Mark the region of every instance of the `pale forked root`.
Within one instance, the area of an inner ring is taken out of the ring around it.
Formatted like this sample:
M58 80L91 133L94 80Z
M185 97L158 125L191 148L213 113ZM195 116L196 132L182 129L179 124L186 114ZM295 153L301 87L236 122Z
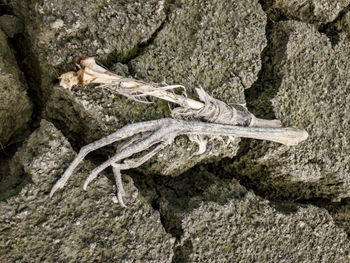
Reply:
M144 96L153 96L180 105L172 111L172 115L175 119L168 118L126 125L112 134L83 147L62 176L53 187L50 193L51 197L58 189L63 188L75 169L88 153L117 141L129 139L119 150L115 155L93 170L84 183L84 191L90 182L96 178L98 174L108 167L112 165L115 181L118 189L117 198L121 206L125 206L123 199L125 195L121 179L121 170L135 168L143 164L167 146L171 144L178 135L187 135L191 140L196 142L199 146L198 154L204 153L206 149L206 137L228 136L229 138L240 137L250 138L273 141L289 146L295 145L309 137L306 131L294 128L281 128L280 120L265 120L257 118L249 112L236 109L210 96L201 89L195 89L201 101L197 101L174 93L173 88L185 88L180 85L175 85L162 87L156 84L144 82L128 78L124 78L113 73L96 64L94 58L81 58L73 62L81 69L77 72L69 72L60 76L60 85L70 90L73 85L95 83L100 85L98 87L106 88L132 99L143 102ZM146 153L140 157L129 159L133 155L142 152ZM144 134L140 139L135 139L137 134ZM204 120L208 122L201 122L197 120Z
M83 147L60 179L53 187L50 193L50 198L59 189L64 187L68 180L72 175L74 170L86 156L90 152L105 146L114 142L126 139L140 133L147 133L138 140L122 149L112 157L94 169L87 178L84 184L84 190L86 190L89 183L97 177L99 173L108 167L112 165L118 192L117 197L121 206L125 206L123 199L125 192L122 185L120 171L138 167L147 161L164 148L172 143L175 138L180 135L219 136L226 136L252 138L273 141L290 146L295 145L309 137L306 131L294 128L263 128L234 126L193 121L166 118L157 120L143 122L127 125L108 136ZM147 153L140 157L132 159L127 159L133 155L145 151ZM155 147L151 151L147 152L151 147Z
M136 101L145 102L141 99L147 96L153 96L176 104L180 106L172 111L172 117L182 119L202 119L210 122L223 124L256 127L282 127L280 120L269 120L259 119L249 112L236 109L219 100L215 99L210 96L202 89L195 88L201 102L184 96L175 94L172 90L176 88L181 88L185 89L185 87L180 85L163 86L153 83L149 83L129 78L124 78L113 73L96 64L94 57L76 59L76 65L81 69L77 72L68 72L60 76L60 85L65 88L71 90L72 87L80 83L84 85L91 83L99 84L97 87L109 89Z

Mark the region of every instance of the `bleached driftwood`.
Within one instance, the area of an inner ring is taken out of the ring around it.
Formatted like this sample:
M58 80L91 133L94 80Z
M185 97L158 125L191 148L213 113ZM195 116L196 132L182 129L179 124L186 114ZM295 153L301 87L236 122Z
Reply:
M222 136L250 138L273 141L289 146L296 145L308 137L308 132L295 128L282 128L279 120L267 120L259 119L249 112L236 109L210 96L201 89L196 89L201 102L173 93L172 89L184 86L178 85L162 87L156 84L126 78L116 75L96 64L94 58L86 58L74 61L79 68L79 72L69 72L61 75L61 86L70 90L72 86L79 84L97 83L103 88L107 88L133 99L142 101L144 96L152 96L175 103L181 106L171 111L174 119L168 118L131 124L127 125L108 136L83 147L63 175L52 188L50 196L65 185L75 169L88 153L117 141L128 139L138 134L142 134L141 138L128 144L112 157L93 170L84 183L85 190L90 182L96 178L100 172L112 165L118 192L117 197L120 204L124 206L123 198L125 194L122 184L120 171L138 167L147 161L167 146L171 144L178 135L186 135L190 137L213 137ZM205 140L197 140L201 153L205 152ZM143 156L132 159L127 159L140 152L146 152ZM198 120L208 121L203 122Z

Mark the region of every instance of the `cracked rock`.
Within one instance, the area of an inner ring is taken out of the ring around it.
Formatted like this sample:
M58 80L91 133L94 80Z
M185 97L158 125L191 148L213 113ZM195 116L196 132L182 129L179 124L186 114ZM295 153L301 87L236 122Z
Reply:
M53 184L61 175L75 154L66 138L49 122L42 120L39 128L34 131L15 156L25 171L31 178L32 182L25 185L19 194L0 203L0 256L1 262L86 262L90 261L107 262L135 262L139 260L147 262L170 262L173 255L173 246L174 240L162 227L159 214L143 201L131 178L124 176L125 189L127 193L126 200L129 209L124 209L112 202L115 190L110 181L105 176L101 176L91 185L86 193L82 188L82 182L92 168L91 163L85 161L74 175L74 179L70 180L64 190L56 193L51 200L48 193Z
M289 148L265 142L251 144L247 151L243 153L239 161L226 166L227 171L236 171L240 178L245 181L262 195L275 199L295 199L324 198L337 201L350 196L350 146L349 142L350 134L350 116L349 93L350 65L349 61L350 49L345 35L341 35L339 43L333 47L326 36L316 31L314 27L301 22L287 21L277 23L273 28L271 36L271 47L267 53L269 57L269 67L262 77L260 89L267 89L255 100L257 104L266 96L272 98L272 108L277 118L281 119L286 126L296 126L305 129L309 134L309 138L297 146Z
M15 57L7 42L5 34L0 29L0 148L4 147L9 141L22 133L29 128L28 125L32 112L32 104L27 94L27 86L25 82L23 74L18 67Z
M152 178L142 176L134 178L141 192L159 207L165 228L177 238L177 242L175 246L173 262L334 262L347 262L350 258L350 243L344 230L335 224L332 218L326 210L312 205L306 205L289 202L271 202L256 195L239 184L236 179L232 179L226 174L218 176L210 172L203 166L197 166L197 169L192 169L179 177L173 178L166 177L154 178L152 188Z
M181 241L183 245L182 250L185 251L189 262L318 262L346 262L350 260L350 245L346 233L335 225L332 218L325 210L310 205L306 206L280 203L273 205L249 192L240 200L232 199L223 204L212 202L205 203L185 216L182 221L183 235Z
M283 14L286 17L291 20L296 20L305 22L319 26L331 22L336 19L339 13L346 7L350 4L350 0L289 0L270 0L268 5L267 12L272 14L272 20L276 14L279 13Z

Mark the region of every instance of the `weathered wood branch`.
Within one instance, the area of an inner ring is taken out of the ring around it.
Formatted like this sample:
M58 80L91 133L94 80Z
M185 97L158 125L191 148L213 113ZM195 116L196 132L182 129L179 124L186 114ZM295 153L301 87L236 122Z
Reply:
M223 136L251 138L276 142L289 146L293 146L307 139L308 135L306 131L295 128L281 128L280 120L268 120L258 119L248 111L239 110L229 106L225 103L210 96L201 89L196 89L201 102L173 93L172 88L185 88L180 85L162 86L119 76L96 64L94 58L80 58L73 61L80 69L76 72L69 72L62 75L60 85L70 90L72 86L79 84L97 83L103 88L107 88L132 99L137 99L146 96L152 96L181 105L172 111L172 115L175 119L168 118L131 124L127 125L108 136L83 147L60 179L53 187L50 193L51 198L58 189L64 187L76 168L90 152L115 142L128 139L127 143L113 156L93 170L84 183L85 191L89 183L95 179L107 167L112 166L118 192L117 197L120 204L124 206L123 198L125 194L122 184L120 171L138 167L147 161L167 146L171 144L178 135L186 135L192 139L194 135L198 138ZM204 139L193 140L199 144L199 153L206 151ZM135 140L134 135L143 134L142 139ZM132 156L142 152L146 153L140 157L132 158ZM204 120L208 122L199 121Z
M180 107L176 108L173 115L174 118L185 118L202 119L206 121L223 124L256 127L282 127L280 120L266 120L255 117L252 113L234 108L219 100L213 98L206 93L201 89L195 89L201 101L199 101L183 96L175 94L172 90L176 88L186 88L181 85L162 86L158 84L145 82L120 76L113 73L96 64L95 59L91 57L75 59L76 64L80 69L76 72L68 72L60 76L60 85L65 88L71 90L72 87L79 84L86 85L90 83L101 84L96 87L106 88L132 99L137 99L146 96L153 96L179 105Z

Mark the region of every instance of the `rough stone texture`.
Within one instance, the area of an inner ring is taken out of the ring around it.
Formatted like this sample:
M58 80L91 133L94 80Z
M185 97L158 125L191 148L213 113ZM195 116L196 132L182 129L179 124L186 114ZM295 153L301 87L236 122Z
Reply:
M27 95L27 89L22 72L19 69L14 56L7 42L5 34L0 29L0 147L4 146L12 138L18 135L28 129L28 125L32 112L32 105L30 100Z
M11 15L3 15L1 16L0 17L0 27L7 36L8 37L12 38L16 35L22 33L23 33L24 27L22 21L15 16Z
M336 204L332 203L327 205L325 205L321 203L320 205L324 207L328 210L330 214L333 218L335 223L340 227L343 228L348 235L349 238L350 234L350 200L348 199L344 199L346 200L342 200L342 202Z
M273 97L272 108L277 118L281 119L286 126L295 126L306 129L309 133L309 139L295 147L288 148L276 144L264 142L257 144L253 143L248 151L241 154L240 161L226 167L230 172L234 168L244 181L248 182L262 194L271 198L307 199L316 197L330 199L336 201L350 196L350 146L349 142L350 134L350 106L348 102L350 91L349 79L350 65L348 58L350 54L348 40L342 35L338 44L333 47L326 36L317 32L314 27L300 22L289 21L277 23L274 27L271 36L271 45L268 52L270 56L268 62L269 66L261 80L261 85L267 89L261 96L256 99L257 105L268 94Z
M278 0L198 1L71 1L43 0L35 1L1 0L13 8L14 13L25 26L24 36L13 28L8 32L16 38L13 42L21 68L26 68L27 81L32 89L31 96L36 95L39 113L54 124L44 121L12 158L0 159L0 262L227 262L349 262L349 185L350 179L349 114L349 42L348 1L284 1ZM227 147L223 141L215 140L207 146L212 155L195 156L197 146L182 137L138 170L129 171L122 175L129 209L123 209L112 201L115 190L108 170L90 185L87 192L82 190L83 181L94 167L114 153L117 145L98 151L81 164L65 188L58 191L51 200L47 194L75 155L70 143L77 149L129 123L169 116L168 104L155 99L153 106L129 101L106 90L97 90L93 87L76 88L71 92L53 86L53 81L64 69L64 65L75 55L97 55L97 59L120 74L150 81L185 85L192 96L194 87L202 87L213 96L228 103L244 103L246 94L249 109L261 117L281 118L285 125L306 128L311 137L299 146L287 148L274 143L243 139L237 158L188 169L199 162L206 162L236 155L238 148L238 140ZM286 20L293 18L313 25L293 21L277 22L274 18ZM176 177L163 176L158 173L175 175L184 171L188 172ZM268 15L268 25L264 13L258 2L262 4ZM247 192L233 177L252 190ZM274 202L256 196L252 191ZM331 43L326 37L335 35ZM318 33L317 28L328 34Z
M310 206L292 206L286 208L295 210L285 212L281 204L280 211L269 204L266 200L262 200L249 192L240 200L231 200L221 205L213 202L204 204L183 219L182 224L184 230L183 243L191 244L192 248L188 255L189 262L349 262L350 245L345 233L335 226L331 217L325 210Z
M4 262L94 262L133 262L140 260L147 262L169 262L173 255L172 249L174 240L170 235L165 232L160 222L159 213L152 210L150 206L144 202L128 176L124 176L124 181L127 193L126 202L130 208L124 209L111 201L115 191L112 184L105 176L101 176L89 186L89 191L85 192L82 188L82 182L92 167L89 162L84 162L79 171L75 173L74 179L70 180L63 192L58 192L51 200L48 195L49 191L53 184L57 180L74 156L74 152L69 143L57 129L50 123L43 120L40 127L30 136L21 149L16 153L15 158L23 165L25 172L31 176L32 182L26 185L18 195L0 203L0 259Z
M260 54L266 44L265 33L266 18L261 6L254 0L244 1L183 1L178 3L179 7L170 14L169 20L150 45L136 58L130 62L132 70L138 78L153 81L184 84L188 88L201 87L219 99L229 103L245 103L243 89L249 88L256 79L261 66Z
M264 35L266 18L259 4L255 1L245 1L232 1L227 9L228 4L221 1L185 1L178 3L178 7L172 7L168 21L142 53L129 63L129 70L137 77L144 80L154 82L165 82L169 84L181 84L189 88L189 95L192 87L202 87L215 97L229 103L244 103L244 88L248 87L256 80L260 65L260 53L267 43ZM116 96L110 92L92 88L76 91L71 94L55 88L44 113L45 118L52 120L74 144L80 147L112 132L126 124L135 121L154 119L169 116L168 103L156 101L156 105L141 105ZM226 141L216 140L208 145L208 150L206 154L200 156L196 155L197 147L195 143L191 143L185 137L176 141L175 146L166 148L153 163L148 163L148 167L141 170L174 175L180 174L201 161L217 160L226 157L232 157L236 155L239 139L227 145ZM118 65L114 66L121 73L128 71Z
M289 0L267 0L269 7L267 10L268 13L272 14L272 18L278 14L281 15L281 14L289 19L301 21L313 24L317 26L330 22L337 18L338 14L346 7L350 4L350 0Z
M331 36L335 35L336 41L339 34L340 33L345 33L348 39L350 40L350 8L348 8L346 12L335 21L328 26L325 31L326 31L327 34Z
M6 200L9 197L14 195L18 193L23 186L27 183L29 178L25 174L23 168L16 158L11 157L5 158L4 157L0 159L0 201Z
M197 170L193 169L187 173L176 178L163 177L153 179L156 184L155 192L150 192L152 181L148 178L134 178L136 183L146 197L157 203L163 216L163 224L179 241L176 246L173 262L348 262L350 258L350 244L346 234L341 228L337 227L326 210L312 205L304 205L285 202L270 202L257 196L240 185L236 180L217 176L209 172L203 167L199 166Z
M23 19L25 26L25 37L24 41L27 49L24 53L27 58L28 67L37 77L36 90L39 99L43 105L51 93L52 83L64 70L64 65L77 55L90 56L96 56L104 62L110 63L114 60L124 60L135 53L139 44L149 39L165 19L164 1L153 0L149 1L97 1L93 0L83 1L67 1L53 0L27 1L15 0L10 3L16 14Z

